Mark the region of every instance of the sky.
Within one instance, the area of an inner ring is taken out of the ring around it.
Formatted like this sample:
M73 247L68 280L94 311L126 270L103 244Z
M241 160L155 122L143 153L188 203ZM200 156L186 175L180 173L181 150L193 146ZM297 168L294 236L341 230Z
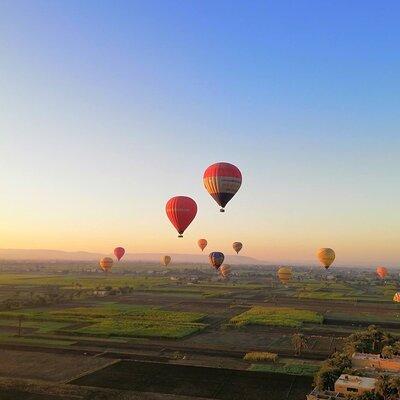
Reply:
M375 265L400 266L400 112L400 25L398 21L399 1L225 1L221 0L99 1L0 1L0 248L81 250L107 252L120 244L130 252L197 253L196 240L204 236L209 242L208 249L232 253L232 241L243 241L244 247L241 254L272 262L314 264L316 249L331 246L336 252L338 265ZM240 167L244 183L223 214L201 184L203 173L208 165L224 160ZM180 240L165 215L165 202L174 195L190 195L198 203L198 216Z

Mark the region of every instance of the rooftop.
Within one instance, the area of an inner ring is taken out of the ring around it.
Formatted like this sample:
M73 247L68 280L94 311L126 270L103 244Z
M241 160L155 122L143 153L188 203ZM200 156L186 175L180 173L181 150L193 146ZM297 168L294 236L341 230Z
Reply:
M360 388L373 390L375 386L376 379L375 378L365 377L355 376L353 375L343 374L336 380L335 385L339 385L354 388Z

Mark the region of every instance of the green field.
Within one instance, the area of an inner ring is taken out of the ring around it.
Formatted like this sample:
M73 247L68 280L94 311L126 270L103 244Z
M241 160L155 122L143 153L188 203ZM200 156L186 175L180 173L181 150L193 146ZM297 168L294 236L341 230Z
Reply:
M254 325L262 325L294 327L301 327L305 323L312 323L321 324L323 321L323 316L313 311L282 307L264 307L256 306L245 312L234 317L230 320L230 324L237 326Z
M36 328L38 333L46 333L61 329L66 332L89 334L101 336L144 337L155 337L180 338L201 330L205 328L206 324L199 322L205 317L203 313L167 311L148 306L140 306L116 303L104 303L100 306L67 308L63 310L50 310L30 309L0 312L0 325L5 326L18 326L18 319L22 316L22 327ZM76 328L69 328L69 325L76 323L87 324L87 326Z
M319 365L305 364L287 363L270 363L266 364L252 364L249 370L253 371L264 372L270 372L283 373L292 375L313 376L317 372L320 367Z

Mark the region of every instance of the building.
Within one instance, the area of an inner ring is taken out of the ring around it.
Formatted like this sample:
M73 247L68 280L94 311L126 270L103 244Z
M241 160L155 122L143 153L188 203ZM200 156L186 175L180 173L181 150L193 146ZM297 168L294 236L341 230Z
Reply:
M395 356L391 358L382 358L380 355L364 353L354 353L352 356L352 366L357 369L372 369L377 371L400 372L400 357Z
M109 295L109 291L105 290L94 290L93 293L95 296L100 297L104 297Z
M375 388L376 379L374 378L357 376L345 374L342 374L336 381L334 387L335 392L345 394L362 394L366 392L373 391Z

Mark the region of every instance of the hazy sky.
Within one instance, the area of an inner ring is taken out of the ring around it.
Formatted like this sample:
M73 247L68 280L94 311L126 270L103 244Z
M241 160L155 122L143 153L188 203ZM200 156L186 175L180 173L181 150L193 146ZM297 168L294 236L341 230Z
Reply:
M398 1L189 1L30 1L1 0L0 11L0 248L41 248L108 252L116 245L124 245L129 252L198 252L195 243L200 236L209 239L209 249L231 253L231 243L236 240L244 241L242 254L280 262L306 262L313 260L317 247L332 247L337 251L337 264L372 264L400 265L400 30ZM219 161L233 162L243 171L243 186L222 215L202 184L202 173L209 164ZM165 216L164 204L172 195L190 195L198 202L199 215L180 240Z

